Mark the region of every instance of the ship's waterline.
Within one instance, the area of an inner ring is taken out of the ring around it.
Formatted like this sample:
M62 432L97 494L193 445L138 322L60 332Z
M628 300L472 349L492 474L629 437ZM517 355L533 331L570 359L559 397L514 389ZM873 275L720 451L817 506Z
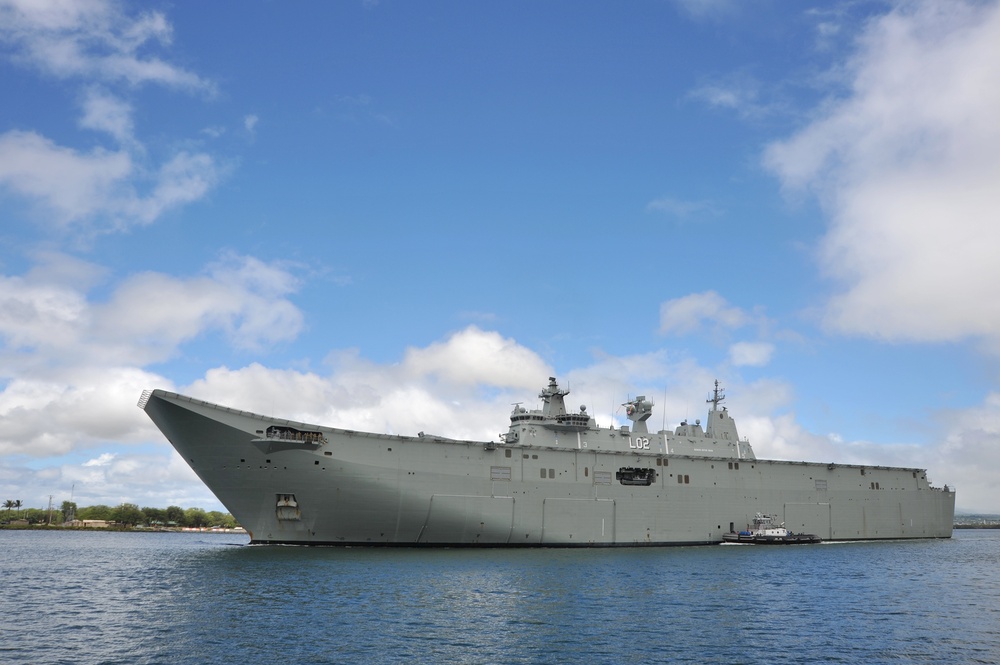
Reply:
M624 405L632 426L600 428L586 410L567 412L564 399L568 393L552 378L540 394L543 408L531 411L516 404L508 430L497 442L467 441L421 434L411 437L359 432L266 417L159 390L144 392L139 404L193 469L258 543L471 546L618 546L716 544L724 535L745 528L759 511L777 517L790 531L814 534L824 540L951 538L955 499L953 489L931 487L923 469L764 460L756 459L749 441L740 438L717 383L706 420L652 433L646 428L653 404L640 396Z

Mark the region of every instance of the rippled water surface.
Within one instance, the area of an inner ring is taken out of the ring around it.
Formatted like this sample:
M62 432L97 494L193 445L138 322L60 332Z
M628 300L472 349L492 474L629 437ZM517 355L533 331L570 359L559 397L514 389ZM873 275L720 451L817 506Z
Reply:
M952 540L832 544L786 547L728 546L660 549L524 550L309 548L246 546L247 537L225 535L0 531L4 581L0 597L0 663L335 663L438 662L461 663L621 663L634 662L753 663L996 663L1000 660L1000 531L956 531Z

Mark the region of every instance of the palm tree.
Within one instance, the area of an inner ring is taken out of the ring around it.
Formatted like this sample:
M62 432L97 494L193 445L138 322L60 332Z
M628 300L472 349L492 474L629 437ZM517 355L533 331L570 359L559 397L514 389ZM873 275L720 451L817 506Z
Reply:
M8 512L8 520L9 522L10 514L10 510L14 507L15 503L14 500L13 500L7 499L9 500L5 500L3 504L3 508L6 508Z
M18 499L13 501L13 507L19 510L19 512L22 506L22 501Z

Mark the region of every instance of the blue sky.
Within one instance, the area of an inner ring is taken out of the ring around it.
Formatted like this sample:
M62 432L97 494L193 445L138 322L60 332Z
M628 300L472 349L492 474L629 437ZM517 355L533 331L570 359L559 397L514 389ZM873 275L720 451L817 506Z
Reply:
M702 416L713 380L726 385L730 410L760 457L923 467L935 483L958 487L958 510L1000 513L1000 390L1000 269L994 256L1000 243L1000 5L951 1L804 3L675 0L499 3L364 1L329 3L218 2L202 3L0 0L0 494L40 507L49 501L220 507L135 404L143 389L160 387L249 410L335 426L492 439L506 427L511 402L530 403L553 374L605 425L624 417L615 407L632 394L651 395L661 424Z

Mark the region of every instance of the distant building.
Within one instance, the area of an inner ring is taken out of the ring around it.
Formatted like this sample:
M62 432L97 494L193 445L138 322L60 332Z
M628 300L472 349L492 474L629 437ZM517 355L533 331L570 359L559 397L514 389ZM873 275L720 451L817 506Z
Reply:
M63 527L80 528L108 528L118 525L115 522L106 520L78 520L74 519L63 523Z

